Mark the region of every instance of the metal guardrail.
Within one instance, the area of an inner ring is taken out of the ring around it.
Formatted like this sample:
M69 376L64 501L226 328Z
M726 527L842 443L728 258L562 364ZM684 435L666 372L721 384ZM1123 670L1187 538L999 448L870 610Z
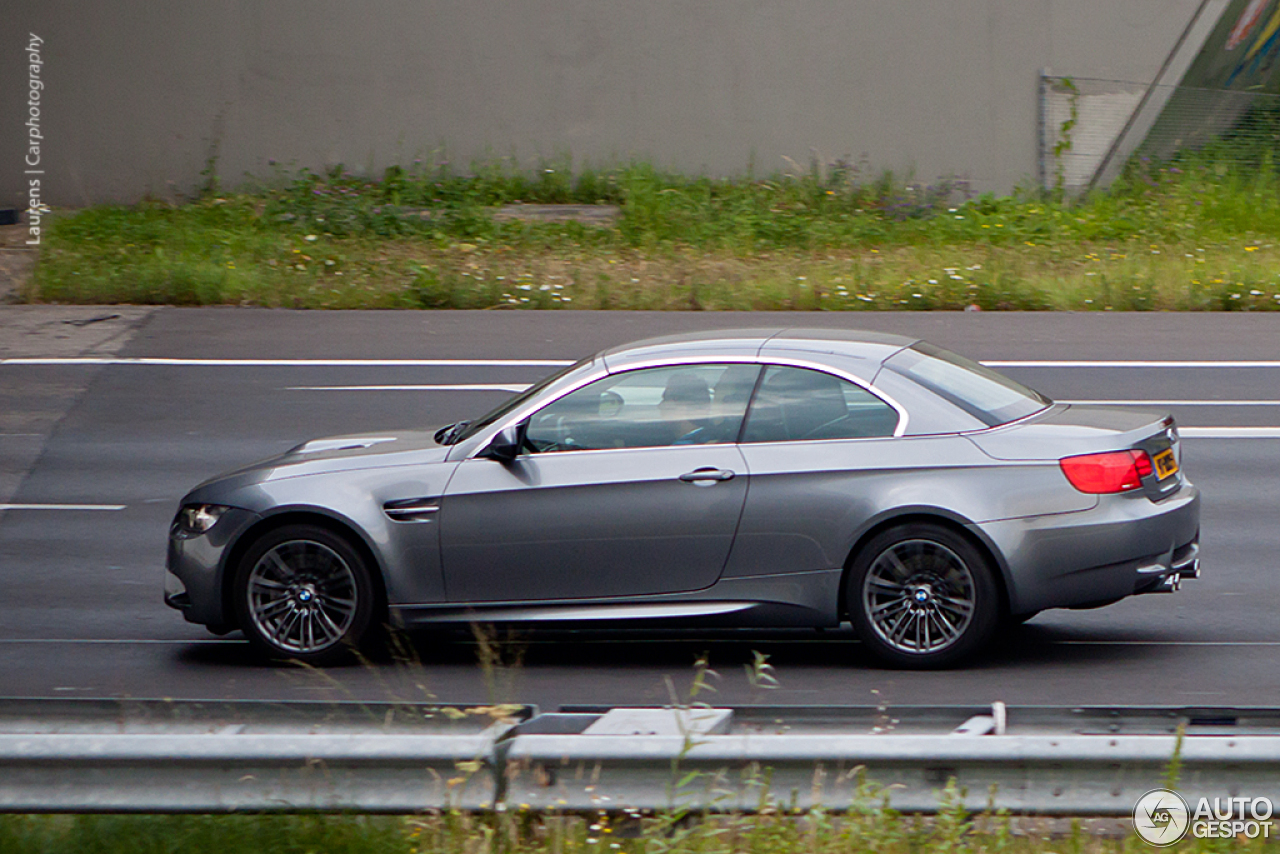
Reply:
M493 765L498 740L535 712L527 706L457 706L382 703L50 700L0 700L0 812L233 812L348 811L410 814L429 807L479 810L493 807L497 777Z
M402 702L270 701L245 700L91 699L67 698L44 699L0 698L0 734L82 734L93 735L134 734L175 735L332 734L418 734L460 735L481 733L498 720L516 724L530 720L536 713L536 707L519 705L489 706Z
M631 710L579 707L544 715L529 707L447 707L392 704L0 701L0 812L194 812L315 810L412 813L427 809L662 810L753 810L764 806L849 808L860 798L869 806L886 797L899 812L937 811L949 780L955 780L967 809L1003 808L1020 815L1129 815L1138 797L1163 782L1182 729L1179 790L1188 798L1246 795L1280 801L1280 709L965 707L744 708L729 710Z
M954 738L946 736L707 736L691 740L667 737L589 744L580 736L521 736L514 740L506 757L520 770L509 775L505 801L542 809L580 810L627 807L659 809L675 805L694 809L751 810L762 806L847 808L859 799L859 784L870 779L877 788L861 791L862 804L875 805L883 792L897 811L930 813L942 804L940 793L952 778L964 793L964 807L977 812L991 806L1018 814L1128 816L1140 795L1161 784L1176 742L1169 736L1011 736ZM1241 791L1280 799L1280 737L1267 737L1223 751L1220 744L1196 736L1183 741L1181 789L1185 796L1225 797Z
M491 736L338 735L266 736L70 735L0 736L0 809L12 812L133 812L344 811L410 813L432 806L475 810L488 808L494 803Z

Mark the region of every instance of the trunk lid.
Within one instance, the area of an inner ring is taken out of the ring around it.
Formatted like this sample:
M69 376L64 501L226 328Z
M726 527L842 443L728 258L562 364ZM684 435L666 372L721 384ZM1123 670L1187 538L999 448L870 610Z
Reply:
M1055 461L1070 456L1128 450L1145 450L1152 460L1154 471L1142 480L1143 492L1155 502L1177 492L1182 487L1181 448L1174 419L1170 414L1155 410L1121 407L1056 404L1040 413L1013 423L966 435L978 448L995 459L1013 461Z

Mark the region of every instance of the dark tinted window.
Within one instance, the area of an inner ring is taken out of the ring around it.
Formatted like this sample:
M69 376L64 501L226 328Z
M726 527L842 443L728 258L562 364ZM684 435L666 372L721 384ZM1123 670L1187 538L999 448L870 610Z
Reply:
M743 442L764 442L885 437L892 436L898 422L898 413L882 400L858 385L819 371L783 366L769 366L752 403L743 438Z
M760 369L758 365L708 364L641 369L613 375L589 384L544 407L531 417L526 434L527 446L539 453L573 450L595 450L736 442L748 401Z
M1011 379L970 360L925 342L920 342L896 354L885 362L885 367L909 378L972 415L988 426L995 426L1033 414L1051 404L1049 399Z

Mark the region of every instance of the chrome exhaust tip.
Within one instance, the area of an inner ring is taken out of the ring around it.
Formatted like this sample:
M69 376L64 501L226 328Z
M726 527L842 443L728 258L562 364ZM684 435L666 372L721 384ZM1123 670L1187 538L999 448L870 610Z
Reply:
M1182 578L1196 579L1200 577L1199 560L1198 556L1199 550L1199 542L1194 542L1178 551L1182 552L1172 564L1171 568Z
M1187 579L1200 579L1200 566L1198 558L1193 558L1190 562L1184 563L1174 568L1179 577Z

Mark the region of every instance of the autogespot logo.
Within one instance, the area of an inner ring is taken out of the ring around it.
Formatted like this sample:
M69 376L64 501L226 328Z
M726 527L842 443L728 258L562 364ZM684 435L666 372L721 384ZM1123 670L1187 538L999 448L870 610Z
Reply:
M1188 831L1191 815L1187 802L1177 793L1168 789L1158 788L1145 793L1136 803L1133 814L1134 829L1142 840L1154 846L1163 847L1174 844L1182 839Z
M1274 812L1272 801L1266 797L1200 797L1193 813L1184 797L1172 790L1159 787L1144 794L1136 803L1133 813L1134 830L1139 837L1152 846L1165 847L1180 841L1189 833L1194 839L1270 839Z

